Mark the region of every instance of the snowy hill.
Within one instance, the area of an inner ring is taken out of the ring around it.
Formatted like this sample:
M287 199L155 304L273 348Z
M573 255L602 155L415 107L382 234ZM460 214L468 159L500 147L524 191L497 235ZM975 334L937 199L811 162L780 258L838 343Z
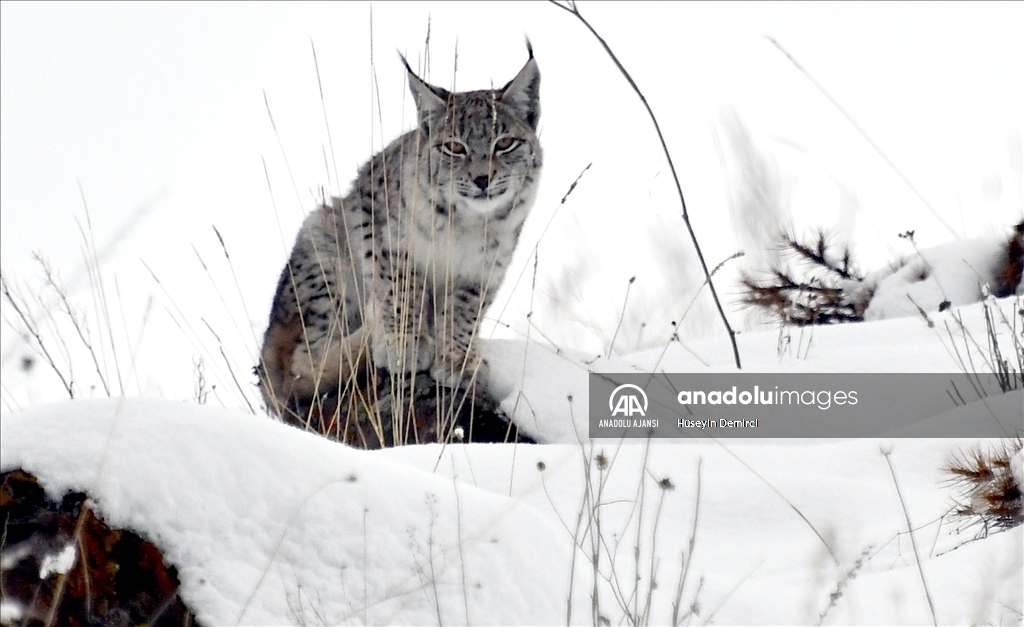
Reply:
M508 383L525 370L510 356L527 353L527 380L507 391L506 406L520 398L519 420L532 421L552 445L417 445L373 452L354 450L260 416L190 403L135 399L68 402L5 415L2 425L2 471L20 467L38 475L50 493L85 489L105 522L137 530L156 543L180 572L182 597L204 624L524 624L591 623L594 611L611 622L750 624L921 624L935 616L943 624L1020 621L1024 526L971 543L977 531L949 516L956 492L940 469L976 440L727 441L609 442L586 438L585 400L569 411L567 395L586 400L586 366L544 347L506 344L491 347L491 360ZM800 371L825 360L835 371L863 371L876 363L894 370L920 363L952 367L940 337L919 318L817 328L807 357L776 357L773 333L750 333L743 345L757 370ZM708 340L690 348L710 357L711 366L697 366L691 353L672 349L662 361L667 368L727 368L729 352ZM1018 390L958 410L979 415L989 411L1021 415L1024 393ZM981 304L959 310L973 332L984 333ZM648 368L655 354L625 356L607 367Z

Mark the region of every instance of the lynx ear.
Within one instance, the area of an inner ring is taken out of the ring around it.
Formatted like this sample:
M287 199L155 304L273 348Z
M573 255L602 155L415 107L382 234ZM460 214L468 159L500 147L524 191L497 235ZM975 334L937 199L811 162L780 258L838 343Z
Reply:
M407 70L410 90L415 100L421 128L426 132L434 125L440 124L444 118L450 93L442 88L431 86L416 75L403 55L399 53L402 62Z
M539 122L540 112L539 90L540 78L538 66L533 56L532 45L527 41L528 50L530 57L517 76L502 89L499 99L513 110L517 116L533 129L536 130Z

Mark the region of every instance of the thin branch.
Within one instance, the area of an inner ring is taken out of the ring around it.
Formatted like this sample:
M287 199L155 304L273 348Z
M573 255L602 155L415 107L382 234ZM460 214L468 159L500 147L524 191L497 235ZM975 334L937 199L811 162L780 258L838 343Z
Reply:
M303 202L296 183L283 143L273 118L266 91L264 88L263 95L266 109L268 116L270 122L282 154L283 159L289 174L294 191L299 204L300 210L303 206Z
M334 175L335 185L340 187L340 180L338 174L337 165L331 132L330 133L329 123L323 91L321 78L315 49L315 45L311 36L311 45L312 53L317 80L322 109L324 115L325 127L331 154L331 158L334 168Z
M26 312L27 308L22 306L24 302L21 298L12 294L6 278L0 272L0 291L12 307L27 331L35 340L48 364L58 377L70 398L75 397L72 381L66 378L47 349L47 345L42 338L38 328ZM16 327L8 322L13 330L17 331Z
M716 440L716 442L723 450L751 472L756 477L785 502L812 531L826 549L836 566L840 564L839 560L835 552L823 535L803 512L787 497L775 486L770 482L754 468L731 449L727 447L720 441Z
M626 311L626 308L628 304L628 300L631 287L637 277L635 275L629 279L618 324L613 335L608 351L608 358L611 358L617 336L622 325Z
M552 4L576 17L596 38L642 102L653 124L671 172L676 187L682 210L682 218L689 234L702 269L705 275L707 284L721 319L729 335L737 369L742 368L734 331L729 323L712 281L711 275L689 218L688 212L678 175L659 124L654 113L641 90L613 52L607 43L581 14L575 2L571 0L568 4L562 4L554 0L549 0Z
M886 460L904 515L916 563L934 626L938 624L934 605L925 579L920 557L909 515L906 503L901 491L893 466L890 455L892 450L889 448L881 451Z
M676 591L675 599L672 604L672 623L674 627L681 624L681 618L679 612L681 608L682 598L691 564L695 546L697 527L698 527L702 482L701 478L702 458L698 457L696 476L696 493L694 507L694 517L688 544L688 552L683 558L682 570Z

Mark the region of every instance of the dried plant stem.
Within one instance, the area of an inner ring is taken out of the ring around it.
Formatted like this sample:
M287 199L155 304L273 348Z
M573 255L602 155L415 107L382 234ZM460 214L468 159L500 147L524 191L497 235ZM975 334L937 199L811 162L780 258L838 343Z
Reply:
M340 186L340 179L338 173L334 146L329 124L329 120L326 108L320 72L317 59L314 41L311 36L310 40L315 71L317 77L317 81L322 109L324 116L325 127L331 154L331 160L334 171L334 178L335 186ZM330 175L330 171L328 171L328 176Z
M918 549L912 526L906 504L904 499L891 461L891 449L883 449L882 452L888 465L906 521L908 534L910 538L915 560L918 570L931 615L933 625L938 626L934 605L925 579Z
M608 358L612 357L615 342L622 325L625 315L632 283L633 284L637 276L634 276L629 279L626 290L626 293L623 300L623 304L619 320L612 338L608 351Z
M63 373L48 350L48 345L42 338L37 326L27 313L26 308L21 306L24 301L19 297L12 294L6 278L0 273L0 291L10 304L27 331L37 343L43 356L60 381L71 399L75 397L72 381L65 377ZM11 324L12 330L17 328Z
M721 319L728 333L737 369L741 369L741 362L734 331L729 322L712 281L710 272L691 223L677 172L658 121L644 95L607 43L581 14L575 2L571 0L565 5L553 0L549 0L552 4L576 17L596 38L642 102L655 128L674 181L682 209L682 218L689 234L702 269L710 292Z
M71 568L68 571L60 573L53 595L50 609L45 622L46 627L51 627L56 624L56 621L59 617L59 612L64 591ZM89 508L83 505L77 519L73 537L76 547L82 546L82 535L84 526L90 512ZM84 551L78 559L81 559L84 567L86 558Z
M747 469L764 484L783 500L812 531L826 549L835 564L839 566L840 562L834 550L822 534L799 508L775 486L748 463L738 455L734 451L718 441L719 446L727 453Z
M683 618L687 617L690 612L680 617L680 611L682 603L682 598L691 564L694 551L699 517L702 483L701 478L702 458L698 458L696 477L696 493L694 505L694 517L688 544L688 552L683 558L682 570L672 605L672 625L676 626L681 624Z

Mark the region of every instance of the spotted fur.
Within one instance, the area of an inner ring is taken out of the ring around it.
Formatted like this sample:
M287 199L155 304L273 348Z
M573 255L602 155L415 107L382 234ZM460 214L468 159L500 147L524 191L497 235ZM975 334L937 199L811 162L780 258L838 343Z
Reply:
M269 406L280 413L342 388L370 359L373 366L397 373L428 371L440 384L454 388L477 376L486 376L486 366L474 352L479 321L504 277L528 211L534 202L543 157L536 133L539 117L539 71L531 50L529 60L516 77L501 89L452 93L424 82L406 65L410 87L418 108L418 127L398 138L361 168L352 190L345 198L333 198L307 217L279 282L261 355L261 388Z

